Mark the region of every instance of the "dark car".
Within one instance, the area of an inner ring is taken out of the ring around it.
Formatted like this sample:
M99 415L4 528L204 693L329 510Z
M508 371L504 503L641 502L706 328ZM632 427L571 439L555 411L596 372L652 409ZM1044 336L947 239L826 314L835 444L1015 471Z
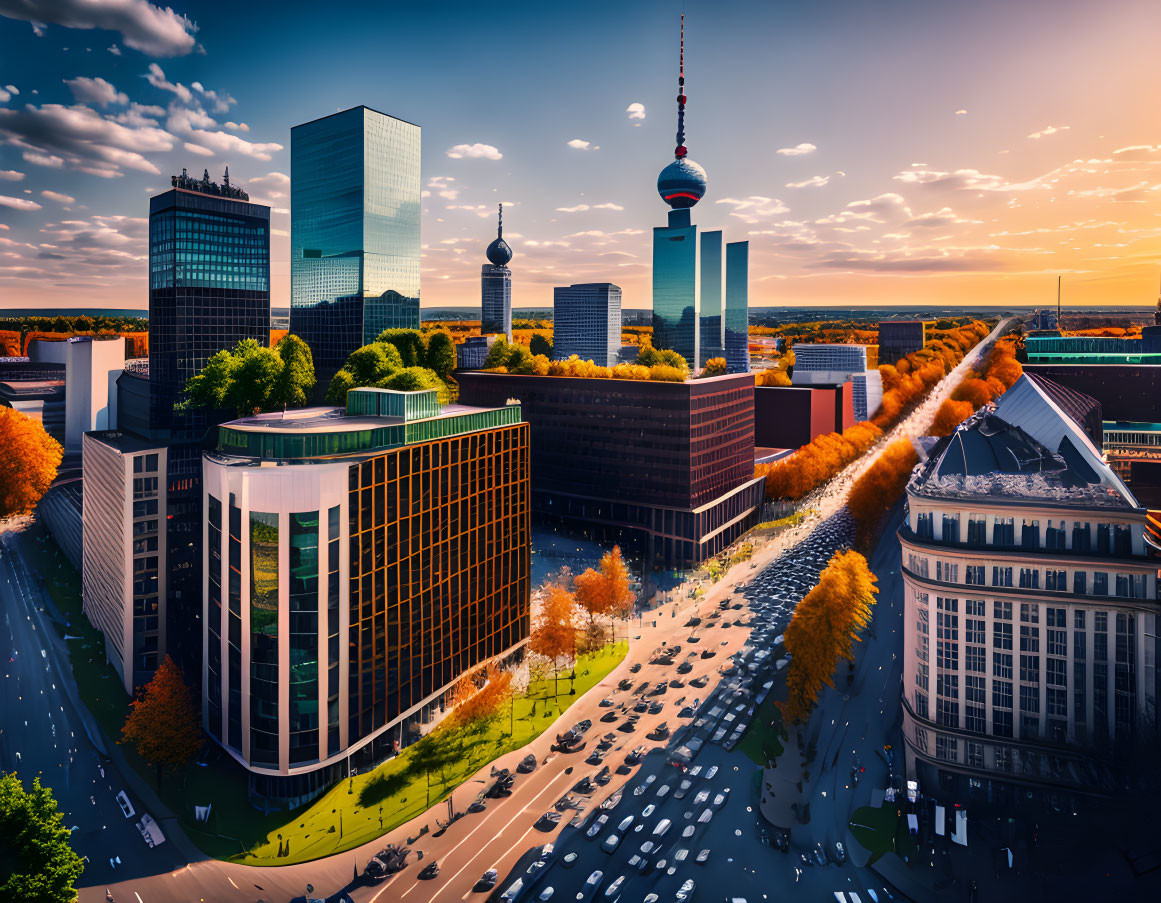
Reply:
M622 691L626 691L632 688L633 682L631 679L626 678L621 680L618 685L618 689Z
M537 766L537 759L535 755L529 753L517 766L517 770L519 773L526 774L531 773Z
M676 670L678 674L686 674L692 671L692 665L688 662L684 662L677 666Z
M629 719L618 726L617 730L628 733L636 731L636 719Z
M573 791L583 795L590 795L594 789L594 785L591 778L585 777L573 786Z
M660 713L663 709L663 703L659 702L653 702L648 708L648 714L656 714Z
M472 891L475 893L480 893L492 890L496 885L498 878L498 873L496 869L488 869L474 885Z
M714 657L716 654L715 650L707 649L702 651L701 656L702 659L708 659Z
M681 679L670 679L669 684L670 688L682 688L686 685Z
M586 764L597 765L601 763L603 757L601 751L593 751L585 760Z
M608 711L600 719L601 722L606 723L611 723L617 721L621 715L615 711Z
M649 704L646 700L643 699L635 704L633 711L639 713L643 713L647 711Z
M653 740L655 741L668 739L670 732L666 723L662 723L654 728L647 736L647 739Z
M605 786L610 781L610 770L608 766L604 766L593 779L598 786Z
M439 867L437 862L433 860L432 862L419 872L418 878L424 880L429 880L439 876Z
M703 688L708 684L708 677L704 676L697 677L689 682L690 687Z
M376 857L372 857L368 862L362 876L368 880L377 882L386 879L389 874L386 867L383 862Z
M611 707L615 704L613 700L609 697L604 697L599 703L599 707L607 708Z
M535 829L545 832L552 831L561 820L561 816L560 812L554 811L549 811L540 817L534 825Z
M469 806L467 811L474 814L482 812L486 810L486 803L484 799L478 799Z
M632 673L638 673L641 669L641 663L635 663L628 669Z

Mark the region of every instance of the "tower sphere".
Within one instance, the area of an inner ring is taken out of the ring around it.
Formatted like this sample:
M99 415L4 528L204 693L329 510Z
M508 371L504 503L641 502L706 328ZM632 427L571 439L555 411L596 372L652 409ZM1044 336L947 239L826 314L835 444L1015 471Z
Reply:
M659 174L657 182L657 190L662 199L673 208L678 209L691 208L703 197L707 188L707 176L705 170L697 163L683 156L668 164Z
M511 248L502 237L497 237L488 246L486 250L486 255L489 262L495 266L505 266L509 263L513 256L513 252Z

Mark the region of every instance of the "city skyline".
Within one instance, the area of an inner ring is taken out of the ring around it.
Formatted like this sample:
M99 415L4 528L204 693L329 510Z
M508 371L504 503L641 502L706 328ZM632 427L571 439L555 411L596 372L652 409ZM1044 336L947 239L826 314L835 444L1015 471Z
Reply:
M63 6L32 24L23 4L0 2L0 49L19 65L0 77L0 280L8 307L77 307L78 289L91 306L146 308L146 199L183 167L219 178L225 165L254 200L272 206L272 304L289 304L289 131L294 124L362 103L423 126L422 296L424 308L471 304L496 202L509 206L509 236L523 263L513 306L549 306L554 284L612 280L624 288L626 309L650 307L649 231L664 208L653 192L654 173L671 154L677 6L659 3L524 15L518 6L503 20L457 5L450 29L429 10L396 9L368 14L367 28L340 30L344 17L306 27L294 15L271 21L258 12L191 2L172 12L142 3L117 16ZM1055 300L1055 276L1063 273L1065 305L1152 303L1161 231L1147 201L1161 193L1161 153L1141 119L1158 87L1148 51L1158 31L1145 3L1126 1L1096 10L1078 3L931 10L909 2L871 13L848 3L791 12L741 3L687 8L690 153L712 174L704 202L730 239L751 241L752 305L1037 304ZM401 37L390 68L359 48L387 29ZM585 48L584 56L556 52L530 38L547 30ZM338 73L325 64L339 45L351 63ZM493 37L528 51L497 56Z

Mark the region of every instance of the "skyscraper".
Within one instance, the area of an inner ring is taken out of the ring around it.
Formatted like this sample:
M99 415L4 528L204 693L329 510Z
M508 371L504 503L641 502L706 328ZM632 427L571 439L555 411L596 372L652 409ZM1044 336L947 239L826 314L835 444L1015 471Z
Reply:
M553 358L564 360L575 354L582 360L591 360L602 367L615 365L621 349L621 287L610 283L589 283L554 288L553 339Z
M481 267L481 296L482 300L481 333L485 335L503 333L510 343L512 339L511 273L507 266L514 253L502 236L502 204L500 204L497 236L486 249L486 255L490 263Z
M667 226L654 228L653 257L653 343L655 348L676 350L694 368L703 366L708 359L725 355L729 372L749 371L747 338L748 323L748 242L738 242L727 245L725 300L726 311L723 324L723 262L721 230L703 233L699 239L697 226L692 223L690 210L704 195L708 185L705 170L687 156L684 125L686 97L684 90L684 19L682 15L679 76L677 145L674 160L658 174L657 192L670 207ZM734 333L732 355L729 350L730 330Z
M384 328L419 328L420 260L420 127L360 105L292 128L291 141L291 300L290 331L310 344L322 389L353 350L374 340Z

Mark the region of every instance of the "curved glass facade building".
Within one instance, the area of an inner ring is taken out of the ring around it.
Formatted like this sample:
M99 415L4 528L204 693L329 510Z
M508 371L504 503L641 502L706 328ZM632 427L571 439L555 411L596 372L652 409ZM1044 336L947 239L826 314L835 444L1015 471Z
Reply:
M420 258L420 127L366 107L360 106L294 127L291 134L291 300L290 331L311 345L321 388L353 350L374 340L386 328L419 328Z
M653 258L653 342L654 348L675 350L693 369L699 362L700 303L700 259L696 226L692 224L689 209L676 209L669 212L667 227L654 227Z

